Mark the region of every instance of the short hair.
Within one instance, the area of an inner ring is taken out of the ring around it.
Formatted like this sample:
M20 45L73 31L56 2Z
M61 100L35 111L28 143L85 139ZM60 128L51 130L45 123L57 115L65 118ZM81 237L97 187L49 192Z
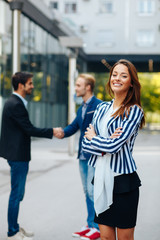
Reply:
M91 89L91 92L93 92L95 85L96 80L95 80L94 76L93 76L90 74L83 73L79 75L78 78L80 77L84 79L86 84L86 85L90 85Z
M32 74L28 72L16 72L12 77L12 85L15 91L16 89L17 91L19 83L23 84L24 85L25 85L28 79L33 77L33 74Z

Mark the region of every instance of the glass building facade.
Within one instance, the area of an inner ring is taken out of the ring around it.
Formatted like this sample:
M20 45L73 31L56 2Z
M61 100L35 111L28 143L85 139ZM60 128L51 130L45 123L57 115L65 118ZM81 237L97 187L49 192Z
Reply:
M21 13L21 37L20 41L21 61L21 71L27 71L33 73L34 89L32 96L29 97L28 102L29 100L28 109L32 123L39 127L49 127L64 126L67 124L68 114L68 61L71 50L61 46L57 38L56 38L43 28ZM0 114L2 111L3 105L5 101L12 93L11 79L12 73L12 13L9 7L9 4L4 1L0 0L0 23L1 21L0 30ZM83 62L80 58L78 61L79 70L80 72L83 65Z

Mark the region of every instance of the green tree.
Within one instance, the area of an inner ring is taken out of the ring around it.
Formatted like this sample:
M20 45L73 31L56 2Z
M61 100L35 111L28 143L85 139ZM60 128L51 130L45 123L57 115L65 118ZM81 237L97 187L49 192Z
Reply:
M146 114L146 118L147 122L160 122L160 73L138 73L141 85L141 100L143 109Z
M96 97L104 101L108 101L112 99L111 98L108 93L106 87L106 85L108 81L109 77L109 73L102 73L98 74L94 74L94 75L96 79L95 93Z

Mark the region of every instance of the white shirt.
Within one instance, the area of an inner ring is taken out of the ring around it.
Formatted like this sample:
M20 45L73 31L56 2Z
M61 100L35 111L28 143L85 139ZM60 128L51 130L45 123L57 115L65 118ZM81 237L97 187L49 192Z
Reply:
M24 98L19 94L15 92L13 92L13 94L19 97L22 101L25 107L27 108L27 104L28 104L27 100Z

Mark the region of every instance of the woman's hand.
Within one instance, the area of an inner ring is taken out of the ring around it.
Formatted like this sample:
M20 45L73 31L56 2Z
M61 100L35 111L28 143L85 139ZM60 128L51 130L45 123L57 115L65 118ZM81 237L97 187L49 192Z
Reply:
M122 130L121 131L122 127L120 127L116 129L114 133L109 137L112 138L118 138L120 136L123 131Z
M96 134L92 125L90 124L89 123L89 127L88 127L86 132L85 133L84 137L85 137L89 140L91 141L94 136L95 138Z

